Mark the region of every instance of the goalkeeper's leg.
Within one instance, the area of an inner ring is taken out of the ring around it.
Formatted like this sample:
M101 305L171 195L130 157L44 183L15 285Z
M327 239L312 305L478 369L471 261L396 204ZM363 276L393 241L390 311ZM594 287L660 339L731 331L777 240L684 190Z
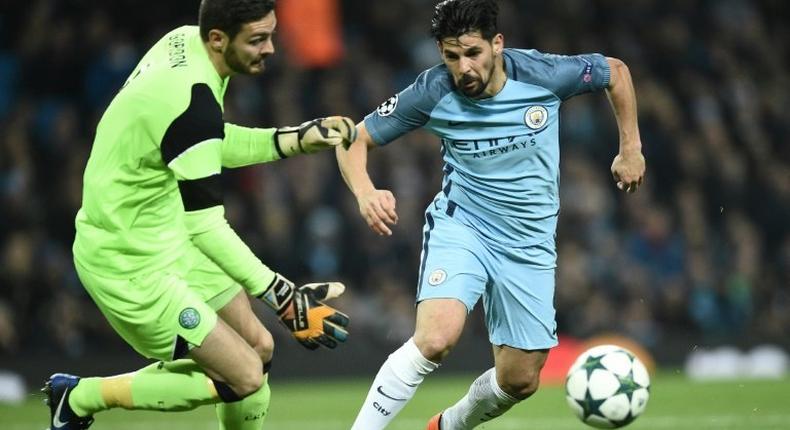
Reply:
M178 274L169 272L156 272L131 280L118 280L88 271L77 263L76 267L82 283L115 330L142 355L165 361L135 372L108 378L78 378L54 374L46 386L51 411L53 427L60 428L65 421L88 422L91 415L102 410L119 407L129 409L176 411L193 409L201 405L237 401L269 388L265 385L260 355L204 301ZM192 360L172 360L187 357ZM177 273L182 268L175 267Z
M134 410L180 411L193 409L202 405L224 402L235 402L263 391L268 392L261 370L261 359L241 337L220 319L200 346L193 349L190 353L191 360L187 359L155 363L135 372L106 378L81 378L69 395L68 402L70 407L77 416L88 417L100 411L117 407Z
M220 430L260 430L268 410L270 394L267 382L269 365L271 361L274 346L272 337L253 312L245 292L239 292L232 300L218 311L219 317L244 338L260 357L263 363L264 383L264 388L240 401L231 403L219 403L215 406L220 425Z

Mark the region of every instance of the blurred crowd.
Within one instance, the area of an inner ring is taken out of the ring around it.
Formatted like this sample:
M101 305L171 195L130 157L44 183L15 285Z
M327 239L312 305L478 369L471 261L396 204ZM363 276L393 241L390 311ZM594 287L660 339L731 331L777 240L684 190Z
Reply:
M654 350L679 333L711 344L746 339L785 341L790 330L790 126L790 16L785 0L502 0L500 22L506 45L563 54L599 52L625 60L633 74L639 105L641 135L648 167L646 182L636 195L617 193L608 167L618 148L616 124L603 93L578 97L565 104L561 131L562 173L556 305L560 331L581 338L609 331L626 335ZM144 52L171 27L196 23L198 0L158 2L62 0L2 2L0 22L0 355L61 352L77 357L99 344L121 345L77 280L71 260L73 220L81 201L81 177L99 116ZM400 219L392 237L382 238L370 232L337 170L333 153L323 153L224 173L227 213L231 224L269 266L297 281L340 279L350 287L339 307L351 314L355 337L398 344L411 333L424 208L440 188L441 166L438 138L419 131L370 154L369 169L375 184L395 192ZM433 2L425 0L376 1L324 0L332 8L341 43L331 56L315 63L304 62L286 27L278 29L276 52L263 76L233 78L226 97L226 121L264 127L292 125L317 116L340 114L360 119L440 59L428 31Z

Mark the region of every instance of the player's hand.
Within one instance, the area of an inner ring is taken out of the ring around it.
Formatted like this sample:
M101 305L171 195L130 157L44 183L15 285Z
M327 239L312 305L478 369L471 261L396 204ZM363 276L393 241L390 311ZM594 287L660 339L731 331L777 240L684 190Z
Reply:
M349 316L323 303L323 301L340 296L346 288L341 282L310 283L297 288L292 282L277 273L271 286L259 297L276 311L280 320L291 332L294 337L306 348L313 350L322 345L328 348L335 348L338 342L344 342L348 336L346 328L349 322Z
M354 122L349 118L341 116L332 116L307 121L296 127L280 127L275 133L274 138L275 146L279 154L284 158L303 153L311 153L343 145L346 150L356 138L357 131Z
M394 195L388 190L382 190L374 189L361 195L358 199L359 211L371 229L378 234L384 236L391 236L392 232L388 225L395 225L398 221L398 216L396 212L396 201Z
M642 184L645 172L645 159L641 152L637 151L621 152L615 157L611 166L611 170L613 177L616 182L618 189L630 193L637 191L638 187Z

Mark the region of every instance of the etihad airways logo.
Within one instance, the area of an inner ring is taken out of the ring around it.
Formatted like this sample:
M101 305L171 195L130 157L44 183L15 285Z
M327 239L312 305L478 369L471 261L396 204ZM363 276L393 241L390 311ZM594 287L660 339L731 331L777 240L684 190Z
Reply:
M531 133L526 135L487 139L467 140L459 140L443 139L443 144L460 156L469 157L480 159L503 155L535 147L538 143L536 133Z

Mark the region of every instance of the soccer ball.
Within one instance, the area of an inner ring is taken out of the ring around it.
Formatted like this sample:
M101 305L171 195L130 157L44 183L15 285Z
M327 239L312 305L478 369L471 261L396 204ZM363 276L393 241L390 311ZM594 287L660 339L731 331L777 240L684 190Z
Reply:
M566 381L566 398L569 405L576 415L585 423L597 428L617 428L627 425L644 412L649 396L649 375L644 365L633 353L619 346L613 345L600 345L587 350L579 356L569 370Z

